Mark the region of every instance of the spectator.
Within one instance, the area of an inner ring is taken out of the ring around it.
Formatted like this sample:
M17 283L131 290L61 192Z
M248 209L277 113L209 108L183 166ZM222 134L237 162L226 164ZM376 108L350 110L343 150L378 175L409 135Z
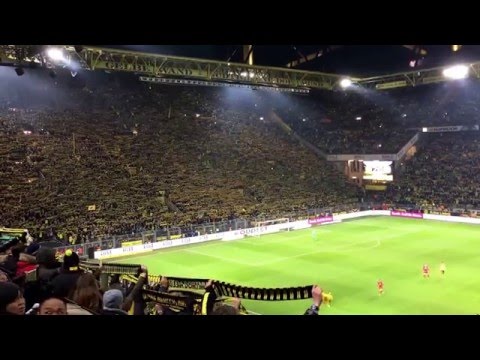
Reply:
M18 286L10 282L0 282L0 315L25 315L25 300Z
M322 290L318 285L314 285L312 288L312 296L313 304L306 311L304 315L317 315L319 314L319 310L322 303Z
M209 280L205 285L205 292L203 296L202 303L202 315L208 315L212 314L217 297L214 290L215 290L215 285L213 280Z
M59 298L54 297L50 297L42 302L39 307L38 311L38 315L68 315L67 310L67 305L65 301Z
M124 299L123 294L120 290L116 289L112 289L105 292L103 296L103 310L102 315L128 315L128 313L122 309L123 302Z
M9 282L10 280L6 272L0 270L0 283L3 282Z
M38 271L38 276L39 280L48 282L52 280L56 276L60 273L61 265L57 260L55 256L56 253L54 249L49 248L45 248L41 247L38 251L36 255L36 259L38 266L39 264Z
M101 295L98 283L94 276L90 273L85 273L79 276L74 290L71 299L75 303L82 307L90 310L94 312L99 313L102 309L102 295Z
M215 304L214 308L211 314L212 315L240 315L240 308L241 304L240 299L236 298L235 298L232 305L221 303Z
M63 260L63 264L59 275L56 276L51 282L53 290L53 295L60 298L68 298L72 293L75 287L79 277L84 273L79 267L79 259L78 255L70 250L66 250Z
M148 285L148 279L147 268L143 265L139 271L138 280L136 284L131 284L131 285L127 292L127 295L123 302L122 309L126 311L131 311L135 315L140 315L144 314L145 309L146 305L143 300L141 292L145 285Z

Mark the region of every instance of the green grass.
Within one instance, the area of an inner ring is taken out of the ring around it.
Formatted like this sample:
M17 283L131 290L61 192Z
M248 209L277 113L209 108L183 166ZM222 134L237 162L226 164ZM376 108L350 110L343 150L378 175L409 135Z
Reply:
M283 287L319 284L324 290L333 292L334 301L331 307L322 307L321 314L480 314L480 270L479 266L480 250L480 226L473 225L384 217L372 217L332 225L297 231L279 233L229 242L214 242L164 250L114 261L126 263L141 263L147 265L150 273L183 277L211 278L246 286L261 287ZM244 305L250 310L262 314L302 314L312 302L307 300L273 302L243 300ZM420 273L423 263L429 263L431 270L431 279L424 279ZM376 282L380 277L385 283L385 294L381 297L377 295ZM447 266L447 274L442 278L438 269L443 260Z

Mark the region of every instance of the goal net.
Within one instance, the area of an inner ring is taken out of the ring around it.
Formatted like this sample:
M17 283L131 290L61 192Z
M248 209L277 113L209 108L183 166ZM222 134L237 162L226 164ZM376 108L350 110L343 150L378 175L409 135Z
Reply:
M290 223L289 218L279 218L279 219L260 221L255 222L254 224L256 231L254 231L253 236L257 237L263 234L276 232L283 231L290 231L291 229L289 225Z

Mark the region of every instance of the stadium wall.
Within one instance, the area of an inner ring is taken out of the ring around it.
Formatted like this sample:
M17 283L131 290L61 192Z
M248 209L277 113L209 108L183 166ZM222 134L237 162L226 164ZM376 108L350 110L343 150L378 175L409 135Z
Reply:
M275 233L287 229L297 230L312 227L312 219L306 219L298 221L259 227L250 228L205 235L151 243L142 244L119 248L97 251L93 254L95 259L107 259L144 253L156 250L169 248L211 241L220 240L229 241L241 239L247 236L261 235ZM428 214L400 211L380 210L368 210L356 212L334 215L330 217L331 221L313 221L320 226L355 218L374 216L387 216L421 219L460 223L480 224L480 219L465 217Z
M93 254L95 259L105 259L144 253L156 250L192 244L218 240L230 241L244 238L246 236L253 236L274 233L287 229L297 230L307 228L311 226L308 222L308 220L299 220L301 221L290 222L266 226L249 228L205 235L171 240L166 240L159 242L149 243L112 249L97 251Z

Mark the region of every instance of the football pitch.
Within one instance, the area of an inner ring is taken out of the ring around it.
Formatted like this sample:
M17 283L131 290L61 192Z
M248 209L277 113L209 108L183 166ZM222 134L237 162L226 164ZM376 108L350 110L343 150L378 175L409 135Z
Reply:
M216 279L240 285L256 287L286 287L318 284L335 297L331 307L321 306L320 314L480 314L480 226L433 221L383 217L370 217L320 227L248 238L227 242L219 241L174 248L111 261L118 263L140 263L148 266L150 274L172 276ZM247 309L260 314L302 315L311 304L311 300L275 301L241 300ZM421 272L423 263L429 264L431 271L430 279L424 279ZM386 292L380 297L377 292L376 281L382 278ZM443 260L447 268L445 276L440 275L439 266Z

